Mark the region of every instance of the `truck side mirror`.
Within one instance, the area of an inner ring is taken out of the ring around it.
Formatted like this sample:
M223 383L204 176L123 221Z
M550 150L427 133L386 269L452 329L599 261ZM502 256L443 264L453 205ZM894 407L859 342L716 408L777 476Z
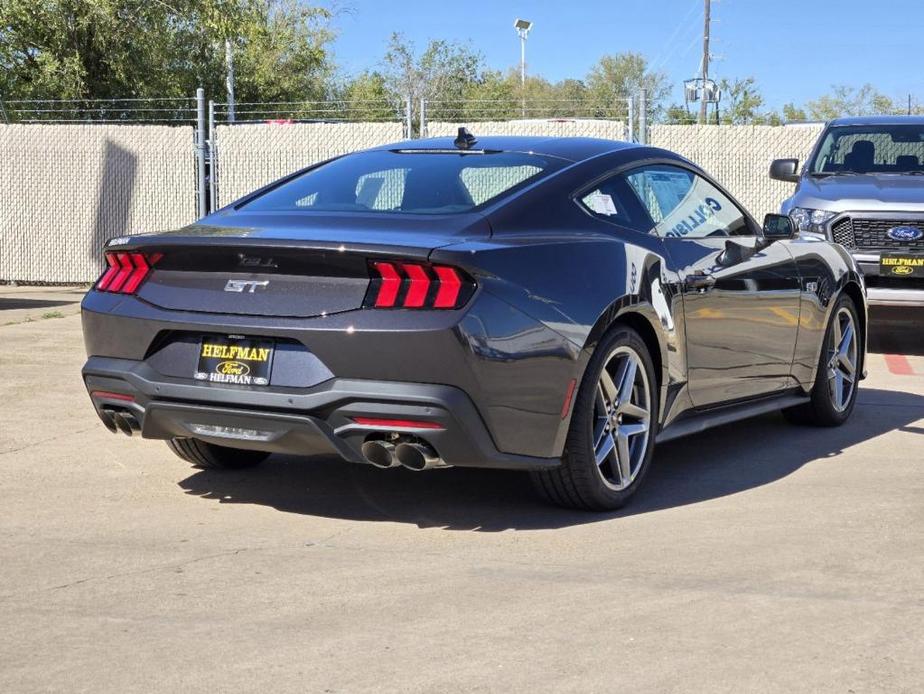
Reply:
M781 181L788 182L798 182L799 179L798 170L799 159L788 158L786 159L776 159L771 163L769 173L770 178Z

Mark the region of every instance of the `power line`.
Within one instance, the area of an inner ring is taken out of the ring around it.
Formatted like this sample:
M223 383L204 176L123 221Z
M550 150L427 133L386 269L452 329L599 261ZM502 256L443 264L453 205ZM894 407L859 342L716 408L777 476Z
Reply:
M682 29L694 26L687 23L690 19L693 12L699 5L699 0L693 0L687 12L675 28L671 35L662 46L658 59L652 63L651 71L656 70L668 61L676 50L678 42L674 40L680 37L678 35ZM670 46L669 50L665 53L665 46Z

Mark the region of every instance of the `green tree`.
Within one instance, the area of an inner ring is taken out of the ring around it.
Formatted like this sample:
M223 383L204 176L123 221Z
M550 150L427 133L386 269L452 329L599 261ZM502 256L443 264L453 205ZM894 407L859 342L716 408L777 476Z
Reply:
M783 120L786 122L800 122L808 120L806 112L803 108L799 107L792 103L788 103L783 106Z
M581 109L586 106L587 98L587 86L583 80L571 78L567 78L553 86L553 97L561 103L564 109L570 107L576 111L575 115L581 115Z
M464 110L462 120L468 121L491 120L507 120L519 117L520 113L518 108L519 76L514 80L510 74L505 75L499 71L484 71L474 80L467 84L464 93Z
M512 68L505 74L494 71L483 72L470 86L469 93L472 98L471 108L467 106L466 111L478 112L486 119L514 119L523 117L530 118L578 117L586 114L586 88L581 80L567 79L557 83L553 83L540 76L527 76L524 86L518 69Z
M675 125L690 125L697 123L697 116L690 112L688 107L674 103L665 110L663 117L664 123Z
M466 45L440 40L430 41L423 52L418 53L414 44L398 33L393 33L385 56L383 73L387 87L392 95L403 103L409 97L412 102L412 108L415 112L421 99L428 99L431 118L454 120L461 119L464 113L464 99L469 85L478 80L483 64L483 57Z
M595 117L603 117L627 119L628 114L627 97L638 97L640 89L646 88L648 101L647 114L650 122L659 118L663 111L663 103L671 90L665 74L650 71L646 58L638 53L627 52L614 55L604 55L591 70L585 81L587 86L587 105L588 115Z
M327 9L310 6L297 0L203 0L207 7L234 5L245 20L239 23L212 24L212 32L223 39L230 38L235 46L235 91L239 101L290 101L323 99L327 94L333 69L327 54L328 45L334 36L327 25L331 15ZM220 66L210 77L200 74L200 82L207 87L212 96L222 95L224 71Z
M892 100L880 93L870 84L865 84L858 88L842 85L836 85L832 87L832 93L824 95L806 105L810 118L816 120L825 120L845 116L859 116L880 113L891 113L896 110Z
M731 81L724 79L720 81L719 86L722 96L721 110L720 119L722 123L738 125L745 124L766 124L768 117L760 112L764 102L753 77Z
M338 92L337 97L345 102L345 116L348 120L367 121L378 121L391 120L403 113L404 106L396 101L388 90L385 77L380 72L368 71L362 73L351 80Z
M72 99L147 97L188 97L201 85L212 98L221 99L224 93L224 44L227 39L234 46L237 96L240 101L303 100L323 95L331 71L325 48L333 36L328 28L329 11L292 0L17 0L1 0L0 5L0 94L3 98Z

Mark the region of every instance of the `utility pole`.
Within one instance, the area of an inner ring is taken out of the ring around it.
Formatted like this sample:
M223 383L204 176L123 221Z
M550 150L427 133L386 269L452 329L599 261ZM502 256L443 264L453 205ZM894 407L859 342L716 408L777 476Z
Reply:
M627 135L627 140L630 142L636 142L635 135L635 120L634 99L630 95L627 100L628 131Z
M703 49L701 65L701 86L700 103L699 124L705 124L707 117L706 83L708 78L709 58L710 20L711 0L704 0L704 19L703 42Z
M233 50L231 41L226 39L225 45L226 81L227 103L227 116L230 123L235 122L234 66L233 59Z
M647 91L644 87L639 90L639 104L638 127L638 137L637 142L643 145L647 145L648 130L647 115L647 102L648 100Z

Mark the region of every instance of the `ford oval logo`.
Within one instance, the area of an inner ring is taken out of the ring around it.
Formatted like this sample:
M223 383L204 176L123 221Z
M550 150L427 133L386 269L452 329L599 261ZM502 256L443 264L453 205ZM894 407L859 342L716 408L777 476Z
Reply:
M885 234L891 239L897 241L914 241L924 237L924 231L916 227L910 226L898 226L890 229Z

